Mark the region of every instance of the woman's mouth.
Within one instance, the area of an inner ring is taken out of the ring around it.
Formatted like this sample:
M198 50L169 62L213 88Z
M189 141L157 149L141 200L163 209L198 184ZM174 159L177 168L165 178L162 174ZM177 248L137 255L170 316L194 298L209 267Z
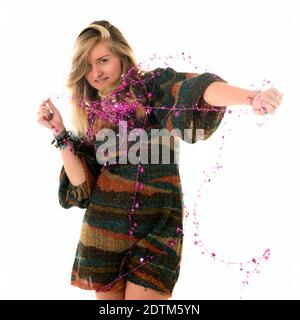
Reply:
M97 82L95 83L101 84L109 78L106 77L98 80L94 80Z

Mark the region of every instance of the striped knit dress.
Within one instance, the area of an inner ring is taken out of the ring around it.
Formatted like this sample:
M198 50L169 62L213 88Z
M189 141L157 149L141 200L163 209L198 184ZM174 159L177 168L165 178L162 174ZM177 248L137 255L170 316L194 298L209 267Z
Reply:
M183 237L182 231L183 219L182 193L178 165L174 160L177 150L170 146L170 163L142 164L114 164L105 166L98 163L95 148L81 145L79 138L74 146L81 159L87 180L79 186L72 186L62 165L59 180L59 203L64 208L75 206L85 209L81 233L77 249L71 277L71 284L80 288L89 290L116 291L124 288L127 280L170 296L179 277ZM145 129L150 136L151 129L181 129L191 129L190 143L194 143L200 139L205 140L218 128L227 108L212 106L204 102L203 95L207 87L214 81L226 82L221 78L211 72L202 74L178 72L171 68L158 68L153 71L159 71L160 75L146 83L149 90L153 93L152 106L155 107L149 116ZM199 137L196 133L196 129L203 129L204 135ZM130 235L130 228L134 223L134 232ZM132 208L134 199L139 204ZM133 220L128 219L131 210ZM212 111L204 111L210 107ZM137 171L139 175L137 184ZM162 144L161 139L157 144Z

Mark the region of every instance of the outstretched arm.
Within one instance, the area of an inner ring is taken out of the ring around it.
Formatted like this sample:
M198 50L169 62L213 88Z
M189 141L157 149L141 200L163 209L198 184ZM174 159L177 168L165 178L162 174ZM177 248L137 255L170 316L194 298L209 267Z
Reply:
M266 112L273 114L280 104L282 100L282 95L277 89L273 87L263 92L256 90L249 90L230 85L226 83L215 81L207 87L204 93L203 97L206 102L212 105L217 106L240 105L251 105L253 108L255 113L259 114L263 114Z

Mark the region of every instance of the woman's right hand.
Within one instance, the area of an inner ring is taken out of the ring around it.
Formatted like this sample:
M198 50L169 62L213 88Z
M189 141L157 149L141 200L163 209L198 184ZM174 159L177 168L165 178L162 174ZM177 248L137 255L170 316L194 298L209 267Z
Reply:
M49 98L42 103L39 108L39 111L37 112L38 116L38 123L45 127L50 129L54 135L58 135L65 129L64 125L63 120L59 111L53 104Z

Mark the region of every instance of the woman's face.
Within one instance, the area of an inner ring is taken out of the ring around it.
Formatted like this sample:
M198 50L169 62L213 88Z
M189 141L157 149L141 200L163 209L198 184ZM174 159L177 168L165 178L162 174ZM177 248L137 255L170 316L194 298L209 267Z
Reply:
M107 42L98 42L91 50L88 56L88 63L87 70L85 75L86 79L90 85L94 88L98 90L102 90L110 85L120 78L122 71L121 65L121 61L118 56L114 55L110 50Z

